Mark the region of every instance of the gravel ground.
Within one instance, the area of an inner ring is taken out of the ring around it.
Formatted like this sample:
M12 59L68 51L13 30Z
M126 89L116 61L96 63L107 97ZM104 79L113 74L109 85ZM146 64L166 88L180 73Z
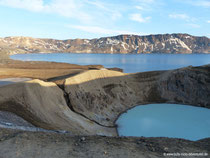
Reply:
M30 127L34 127L34 126L20 117L10 112L2 111L0 111L0 124L4 125L13 126L21 126Z
M8 129L4 129L0 128L0 157L3 158L165 158L171 158L175 157L184 158L208 158L210 153L210 138L197 141L190 141L182 139L168 138L160 138L128 137L114 137L92 136L72 136L68 134L51 133L43 132L31 132L15 130ZM196 154L200 154L200 156L196 156ZM180 154L180 157L175 155Z

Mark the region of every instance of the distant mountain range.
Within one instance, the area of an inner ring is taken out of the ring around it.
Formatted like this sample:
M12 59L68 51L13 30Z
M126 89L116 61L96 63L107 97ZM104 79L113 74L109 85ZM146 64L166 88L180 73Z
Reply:
M141 36L133 35L122 35L110 37L106 37L95 39L73 39L65 40L45 39L26 37L10 37L0 38L0 52L9 54L30 53L49 53L60 52L83 53L119 53L128 54L135 53L133 54L142 53L172 53L176 54L179 53L210 53L210 39L206 37L198 37L187 34L160 34L156 35Z

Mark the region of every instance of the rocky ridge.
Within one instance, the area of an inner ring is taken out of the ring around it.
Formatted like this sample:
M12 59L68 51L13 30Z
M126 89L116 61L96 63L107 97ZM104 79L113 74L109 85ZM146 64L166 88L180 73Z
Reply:
M128 54L132 53L136 54L141 53L175 53L173 54L182 53L189 53L187 54L196 53L210 53L210 39L206 37L198 37L187 34L162 34L158 35L139 36L135 35L121 35L117 36L100 38L96 39L75 39L63 40L47 39L43 39L27 37L10 37L0 38L0 54L5 54L5 53L9 54L30 53L46 53L61 52L84 53L121 53Z

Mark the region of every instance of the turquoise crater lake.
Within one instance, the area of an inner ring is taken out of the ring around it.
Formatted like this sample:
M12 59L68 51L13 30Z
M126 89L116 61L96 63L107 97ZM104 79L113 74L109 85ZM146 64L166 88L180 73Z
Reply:
M120 136L134 136L157 137L167 137L182 138L192 140L198 140L203 138L210 137L210 109L207 109L198 107L194 107L185 105L167 104L151 104L145 105L138 106L122 114L116 122L118 125L118 132Z
M151 104L149 105L141 105L134 108L121 115L116 122L118 125L118 131L119 135L124 136L134 136L157 137L168 137L183 138L191 140L196 140L208 137L210 137L210 109L196 107L184 105L166 104ZM163 70L167 70L179 68L189 66L198 66L208 64L210 64L210 54L85 54L63 53L56 53L40 54L34 53L36 54L22 54L12 55L11 58L14 59L26 61L50 61L61 62L84 65L98 64L103 65L106 67L118 67L123 69L127 73L131 73L148 71Z

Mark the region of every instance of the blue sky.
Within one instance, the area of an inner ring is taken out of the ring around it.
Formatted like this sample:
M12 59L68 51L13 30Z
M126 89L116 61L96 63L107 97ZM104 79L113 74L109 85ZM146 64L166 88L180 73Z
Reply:
M210 37L210 0L0 0L0 22L1 20L0 29L0 37L15 36L26 36L44 38L66 39L77 38L94 38L124 34L131 34L144 35L153 34L176 33L187 33L198 36L206 36Z

